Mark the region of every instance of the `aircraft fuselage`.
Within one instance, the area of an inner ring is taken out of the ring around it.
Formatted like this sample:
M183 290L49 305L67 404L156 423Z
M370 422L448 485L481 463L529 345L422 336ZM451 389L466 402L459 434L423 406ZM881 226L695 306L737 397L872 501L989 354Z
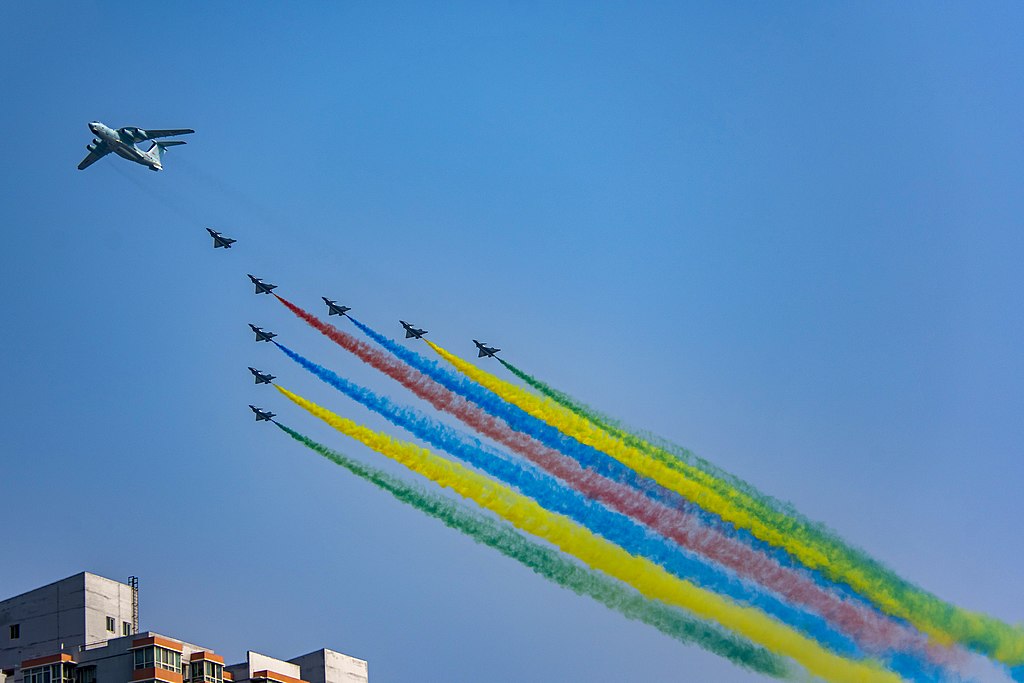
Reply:
M97 138L108 146L110 150L125 159L141 164L155 171L162 171L162 165L159 159L158 155L145 152L137 147L133 142L124 140L119 132L98 121L88 123L90 129Z

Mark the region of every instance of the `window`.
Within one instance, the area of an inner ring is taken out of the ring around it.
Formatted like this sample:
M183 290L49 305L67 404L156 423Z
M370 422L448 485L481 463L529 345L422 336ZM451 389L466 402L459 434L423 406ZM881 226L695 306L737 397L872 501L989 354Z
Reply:
M10 624L10 639L16 639L20 638L20 624Z
M56 663L32 668L24 670L23 675L23 679L24 683L74 683L74 664L68 663Z
M207 661L199 661L191 662L190 669L190 683L223 683L223 665L215 662Z
M153 656L154 648L148 647L134 650L134 669L153 668L154 664Z
M52 676L51 666L47 665L48 666L36 667L24 670L23 675L23 679L24 683L52 683Z
M181 673L181 653L166 649L161 647L149 646L150 647L140 648L134 651L134 669L161 668L177 673Z
M75 672L75 683L96 683L96 666L88 666L90 667L77 668Z
M126 621L122 623L122 632L123 636L127 636L132 635L132 624Z
M106 630L110 632L115 632L115 618L108 616L106 619Z

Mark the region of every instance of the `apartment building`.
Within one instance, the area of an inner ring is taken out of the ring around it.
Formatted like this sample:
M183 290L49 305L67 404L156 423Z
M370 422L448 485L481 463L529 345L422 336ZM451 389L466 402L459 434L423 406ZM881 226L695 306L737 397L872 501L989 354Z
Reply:
M138 632L138 583L134 578L125 584L86 571L0 602L0 683L258 683L368 683L368 662L324 648L286 661L249 651L245 662L228 666L213 648L150 631Z

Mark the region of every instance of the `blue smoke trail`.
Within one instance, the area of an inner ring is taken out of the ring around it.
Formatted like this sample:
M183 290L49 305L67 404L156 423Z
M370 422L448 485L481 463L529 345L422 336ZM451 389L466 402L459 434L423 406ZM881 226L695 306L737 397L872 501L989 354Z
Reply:
M349 315L348 319L369 338L401 360L450 390L475 403L491 415L505 421L510 427L575 460L583 467L596 472L609 479L628 485L661 504L682 510L698 518L701 523L739 540L750 547L770 556L784 566L802 573L823 588L831 590L880 614L879 610L847 585L831 581L816 570L810 570L784 550L771 545L755 537L746 529L737 529L734 525L707 511L675 492L665 488L597 449L579 442L504 400L461 374L457 373L387 337Z
M806 633L842 656L863 657L859 647L844 634L837 631L821 617L790 605L768 592L683 549L624 515L613 511L565 486L556 479L533 467L525 467L515 459L413 409L395 405L390 399L351 382L324 368L277 342L273 342L287 356L329 385L423 440L516 488L550 510L567 516L635 555L646 557L676 575L745 604L755 607Z

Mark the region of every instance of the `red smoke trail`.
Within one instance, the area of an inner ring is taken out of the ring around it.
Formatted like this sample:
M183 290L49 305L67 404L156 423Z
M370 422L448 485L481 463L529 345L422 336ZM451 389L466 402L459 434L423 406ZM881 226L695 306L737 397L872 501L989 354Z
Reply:
M701 554L774 591L791 602L806 606L852 636L867 650L878 654L893 650L919 654L926 651L930 660L941 665L954 664L951 651L930 645L924 636L887 618L864 606L842 600L814 582L763 554L702 524L690 514L653 501L641 492L583 468L574 460L513 429L502 420L493 416L396 358L324 322L283 298L275 295L292 312L343 348L398 382L439 410L451 414L478 432L506 446L587 496L637 520L683 547Z

